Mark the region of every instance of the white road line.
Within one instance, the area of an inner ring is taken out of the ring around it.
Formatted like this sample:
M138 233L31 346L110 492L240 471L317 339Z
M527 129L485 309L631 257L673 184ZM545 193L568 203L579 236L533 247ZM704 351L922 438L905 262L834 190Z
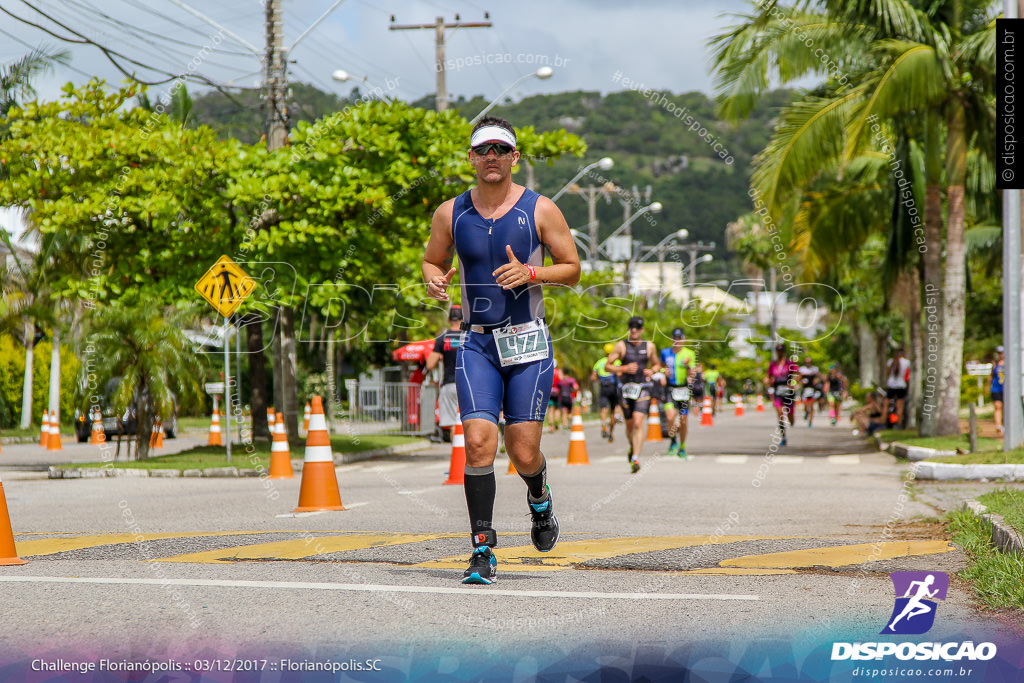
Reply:
M114 577L58 577L36 576L0 576L0 583L55 583L166 586L171 585L204 587L315 590L346 591L376 593L410 593L473 596L477 597L498 596L533 598L601 599L620 600L736 600L759 601L759 595L724 594L631 593L548 591L507 590L489 588L464 588L421 586L393 586L389 585L238 580L118 578Z
M790 456L778 455L774 457L774 462L778 464L803 464L806 459L802 456Z
M827 462L834 464L859 464L861 460L859 455L831 455L827 457Z
M748 460L748 456L744 455L720 455L715 458L715 463L732 464L745 464Z

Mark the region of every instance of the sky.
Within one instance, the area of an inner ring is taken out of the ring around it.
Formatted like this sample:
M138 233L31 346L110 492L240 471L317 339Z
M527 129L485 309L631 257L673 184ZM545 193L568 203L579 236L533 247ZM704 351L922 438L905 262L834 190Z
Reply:
M546 64L555 71L550 79L527 78L507 95L516 99L535 94L582 90L613 92L624 89L621 79L678 93L695 90L711 93L714 87L708 69L707 38L734 22L725 13L748 10L752 5L744 0L630 0L522 0L500 3L483 0L343 0L322 24L300 41L290 54L289 79L310 83L343 96L362 78L361 89L378 88L393 98L411 101L435 91L434 30L389 30L392 14L396 24L427 24L442 16L450 23L458 13L462 21L479 21L489 11L492 28L462 28L446 30L447 89L454 97L482 95L492 100L519 79ZM142 79L159 80L190 68L217 82L257 88L264 37L263 0L224 0L214 3L183 0L0 0L0 8L66 36L82 35L154 69L122 63ZM69 44L0 12L0 63L7 64L39 44L69 49L72 64L38 80L36 90L43 99L55 99L66 81L82 82L96 74L115 84L124 77L96 46ZM337 0L282 0L284 15L284 43L287 48ZM224 34L187 11L189 6L228 30ZM353 77L343 84L330 78L340 68ZM171 86L163 84L150 90L159 94ZM202 56L204 44L216 49Z

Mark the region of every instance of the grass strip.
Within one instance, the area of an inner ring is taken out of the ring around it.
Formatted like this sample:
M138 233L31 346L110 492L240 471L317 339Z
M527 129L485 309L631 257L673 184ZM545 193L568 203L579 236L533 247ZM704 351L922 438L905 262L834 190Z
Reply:
M986 605L993 608L1011 608L1024 611L1024 554L1006 554L996 549L991 542L991 531L969 510L955 510L946 515L947 527L954 543L964 551L969 561L969 567L958 574L969 582L980 600Z
M111 463L100 462L66 465L72 467L91 468L109 466L119 469L203 469L232 466L242 469L258 469L259 464L268 469L270 458L270 445L264 441L253 442L251 450L242 445L232 444L232 462L227 461L225 448L216 446L199 446L174 454L153 456L143 461L127 461L121 460ZM422 440L414 437L383 435L353 436L342 435L330 437L334 452L348 454L413 443ZM301 446L291 448L292 459L303 459L304 451Z

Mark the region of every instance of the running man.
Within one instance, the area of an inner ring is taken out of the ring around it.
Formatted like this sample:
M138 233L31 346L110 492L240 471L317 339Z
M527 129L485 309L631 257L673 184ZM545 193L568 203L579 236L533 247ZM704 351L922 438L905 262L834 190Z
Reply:
M548 468L540 447L545 408L552 383L554 360L551 338L544 320L542 284L576 285L580 277L580 262L572 236L561 212L551 200L512 182L511 171L520 158L514 128L504 119L486 116L475 125L470 138L468 157L477 177L477 186L442 204L433 214L430 236L423 259L422 270L429 297L447 302L456 256L460 273L465 335L457 354L456 379L459 407L465 435L467 463L463 479L474 549L462 583L492 584L496 578L496 561L492 550L498 543L492 520L496 488L494 461L497 449L499 414L504 410L505 442L509 456L528 489L527 503L532 519L531 540L539 552L551 551L558 538L559 530L546 477ZM544 266L544 249L551 254L553 265Z
M884 403L884 411L886 416L890 415L891 404L895 403L895 418L887 417L890 429L894 424L903 426L905 400L908 392L910 372L910 361L905 357L903 347L897 349L893 358L889 361L886 371L886 395ZM895 423L890 422L895 419Z
M645 425L649 410L651 395L650 378L660 366L657 349L653 342L643 340L644 320L641 316L632 316L628 322L629 331L627 339L618 341L609 355L606 367L611 369L618 376L621 383L621 403L629 445L626 458L630 464L632 474L640 470L639 455L646 437Z
M661 351L661 361L666 371L668 400L665 405L665 412L668 425L669 445L668 456L675 455L683 459L687 458L685 444L688 428L688 416L690 397L689 377L696 363L696 354L694 350L685 346L685 333L680 327L672 331L673 345Z
M604 345L604 355L594 364L591 379L599 382L599 404L602 429L601 435L611 443L614 441L614 429L616 422L616 408L620 402L618 377L606 368L608 357L615 345L610 342Z
M841 404L845 397L846 387L846 379L842 372L836 365L831 365L826 380L825 392L826 391L830 408L830 421L832 426L836 425L841 411Z
M785 345L780 343L775 346L776 358L769 363L768 373L765 379L765 385L771 387L774 405L778 416L778 428L781 435L780 446L787 445L786 431L787 419L790 426L795 424L795 415L796 387L800 376L798 366L787 357Z
M814 409L821 392L816 389L820 372L818 367L814 365L811 356L806 356L803 364L799 368L799 372L802 388L802 400L804 407L804 419L808 424L809 428L813 426Z

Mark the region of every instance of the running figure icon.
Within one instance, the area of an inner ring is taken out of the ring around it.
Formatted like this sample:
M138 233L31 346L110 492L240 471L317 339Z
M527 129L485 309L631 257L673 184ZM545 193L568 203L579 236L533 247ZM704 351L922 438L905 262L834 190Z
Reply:
M930 572L913 571L909 572L894 572L889 576L893 582L896 596L894 607L887 626L880 632L884 634L921 634L927 632L933 626L937 608L937 601L945 600L949 585L949 579L945 573L934 571Z

